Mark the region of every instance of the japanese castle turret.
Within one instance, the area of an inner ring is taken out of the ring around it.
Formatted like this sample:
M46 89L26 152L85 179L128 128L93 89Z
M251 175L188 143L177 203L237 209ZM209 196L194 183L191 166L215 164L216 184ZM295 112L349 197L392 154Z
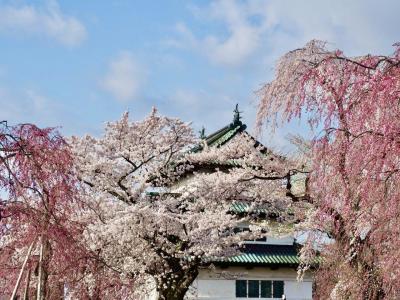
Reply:
M256 240L243 241L238 252L231 256L222 258L210 259L199 272L188 293L187 299L229 300L250 298L257 299L312 300L313 273L306 273L302 281L297 281L297 268L300 262L299 257L299 251L301 247L293 235L284 235L277 237L269 236ZM202 143L191 151L197 152L203 151L205 147L220 149L227 146L239 136L244 135L258 148L265 152L270 151L259 142L246 131L247 127L242 121L238 106L235 107L233 121L227 125L211 134L206 135L204 128L199 132ZM244 214L248 212L248 205L235 203L232 208L235 214ZM203 168L210 172L216 167L213 162L199 166L194 171L199 172ZM184 185L191 175L181 177L177 185ZM239 230L247 230L250 224L244 224ZM259 213L264 215L268 213L261 208ZM219 166L220 169L228 166Z

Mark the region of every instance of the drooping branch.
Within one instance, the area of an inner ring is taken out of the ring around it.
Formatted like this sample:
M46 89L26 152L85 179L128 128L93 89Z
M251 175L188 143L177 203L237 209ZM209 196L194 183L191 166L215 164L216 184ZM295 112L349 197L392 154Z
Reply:
M400 272L387 270L397 270L398 262L393 259L399 254L392 246L400 243L398 232L399 220L396 216L400 213L400 191L395 183L399 180L398 165L400 154L399 140L400 126L399 118L400 80L400 44L395 44L395 52L391 55L368 55L357 57L348 57L339 50L332 51L326 48L326 43L312 40L304 47L287 53L278 61L275 79L260 90L260 101L256 125L260 128L265 120L270 121L276 126L278 115L285 123L305 112L312 129L318 128L322 132L313 137L308 157L311 172L308 177L307 192L313 208L303 225L313 231L324 231L335 240L330 245L320 245L325 262L317 276L317 290L319 297L324 299L330 297L364 299L392 299L399 298ZM309 245L319 242L315 238Z

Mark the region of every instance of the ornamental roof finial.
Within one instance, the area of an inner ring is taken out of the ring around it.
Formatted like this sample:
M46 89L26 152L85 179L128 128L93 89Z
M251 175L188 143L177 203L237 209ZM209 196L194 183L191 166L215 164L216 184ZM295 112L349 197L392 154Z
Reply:
M206 137L205 133L205 129L204 125L200 131L199 130L200 139L204 140Z
M241 123L240 119L241 119L240 113L241 113L238 108L238 104L237 103L234 112L233 110L234 114L233 124L239 124Z

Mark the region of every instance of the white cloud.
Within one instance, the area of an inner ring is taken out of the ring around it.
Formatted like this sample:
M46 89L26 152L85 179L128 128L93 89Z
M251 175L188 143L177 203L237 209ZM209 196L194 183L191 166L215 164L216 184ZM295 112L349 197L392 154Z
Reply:
M188 48L199 52L215 63L233 67L241 66L252 60L267 63L271 66L274 60L285 52L303 45L310 39L321 39L332 43L334 47L343 48L349 55L360 55L368 52L375 53L386 53L390 52L392 44L400 39L397 29L400 25L400 20L397 16L400 6L400 2L396 0L384 0L379 2L372 0L329 0L325 1L315 0L302 1L284 0L252 0L240 1L220 0L203 7L192 7L191 11L203 25L210 26L212 33L203 34L180 22L176 27L177 39L169 39L168 44L175 47Z
M85 26L80 21L74 17L63 14L58 5L57 2L54 1L49 3L45 8L40 8L30 5L18 6L4 5L0 5L0 31L9 34L25 34L43 36L53 39L62 44L69 46L75 46L81 43L85 38L87 34Z
M104 89L110 93L118 100L122 102L127 102L134 99L138 96L140 89L146 78L146 72L136 61L132 53L126 51L122 52L110 62L108 71L104 79L102 80L101 85Z
M367 53L386 53L391 50L391 45L400 38L397 28L400 24L400 20L397 16L397 12L400 8L400 2L396 0L385 0L381 1L367 0L331 0L327 1L311 0L305 1L276 0L266 2L260 1L251 2L253 10L257 10L262 12L264 20L269 23L266 42L281 51L286 51L295 47L301 46L307 41L314 38L331 42L333 47L343 48L349 55L359 55Z
M0 111L0 120L6 120L13 124L20 123L27 123L31 122L39 125L40 126L59 126L63 115L65 115L65 108L57 102L40 93L37 89L31 88L20 90L11 90L11 89L0 85L0 105L2 109Z
M197 7L191 8L200 18L222 23L225 27L226 33L223 37L213 34L209 34L203 37L198 37L183 23L176 24L176 30L179 36L179 39L171 39L167 42L170 46L181 47L190 47L199 51L215 63L230 66L237 66L243 63L259 46L262 34L265 32L265 27L258 24L252 24L250 18L259 14L248 11L248 3L238 3L234 1L223 0L212 3L210 6L203 10Z
M249 18L258 15L248 11L247 3L237 3L233 1L223 0L212 4L209 10L212 18L222 21L225 25L228 32L228 36L224 38L220 38L214 35L206 36L204 40L206 50L210 59L218 63L234 66L241 64L259 47L261 36L265 30L264 26L257 24L251 24Z

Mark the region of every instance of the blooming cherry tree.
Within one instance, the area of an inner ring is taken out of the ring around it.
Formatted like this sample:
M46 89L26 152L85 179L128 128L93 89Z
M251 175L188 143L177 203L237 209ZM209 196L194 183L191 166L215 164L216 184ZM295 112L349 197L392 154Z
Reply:
M338 50L330 51L322 41L311 41L303 48L294 50L284 55L277 63L275 79L261 88L257 124L260 129L265 119L277 125L278 118L288 121L305 115L315 133L312 143L310 157L311 162L308 186L309 201L314 205L305 224L312 232L309 245L319 241L317 232L325 232L334 242L321 246L323 259L317 275L317 296L321 299L393 299L400 298L400 234L400 191L399 187L400 129L400 48L396 43L394 54L389 56L369 55L357 57L348 57ZM305 251L304 256L310 259L309 252ZM312 250L312 246L304 249Z
M82 197L89 207L84 216L89 223L84 234L85 243L93 253L97 253L99 262L119 274L120 282L125 282L126 298L133 297L156 291L160 299L182 299L198 274L199 269L211 260L236 253L238 245L246 238L262 237L268 229L267 222L257 222L250 232L240 232L236 229L242 224L253 222L257 219L256 209L261 205L268 210L267 219L293 221L293 215L286 210L292 201L286 190L289 170L296 167L288 161L270 152L244 133L236 137L229 145L216 149L203 144L201 152L197 145L203 143L195 138L189 125L179 120L160 116L154 110L147 118L138 122L130 122L127 113L118 121L106 124L104 136L100 138L88 136L82 138L74 137L71 142L80 180L84 185ZM249 208L247 214L237 215L232 209L232 205L238 201L247 203Z
M9 126L5 121L0 123L0 275L0 298L7 295L13 297L33 297L35 293L36 299L47 299L61 297L63 293L64 285L69 279L67 271L78 268L79 264L76 259L79 255L81 249L75 241L80 231L80 227L70 217L76 203L76 180L73 174L72 157L69 148L63 138L53 129L41 129L31 124L23 124L15 126Z

